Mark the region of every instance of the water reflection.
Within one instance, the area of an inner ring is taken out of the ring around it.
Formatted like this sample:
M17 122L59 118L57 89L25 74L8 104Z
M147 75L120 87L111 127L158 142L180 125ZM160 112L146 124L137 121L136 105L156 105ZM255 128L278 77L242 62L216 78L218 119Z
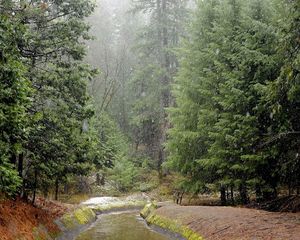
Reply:
M93 226L92 226L87 230L79 235L76 240L168 240L173 239L168 236L163 235L150 229L138 215L138 212L134 211L135 212L130 212L116 213L112 214L108 214L100 215L98 219Z

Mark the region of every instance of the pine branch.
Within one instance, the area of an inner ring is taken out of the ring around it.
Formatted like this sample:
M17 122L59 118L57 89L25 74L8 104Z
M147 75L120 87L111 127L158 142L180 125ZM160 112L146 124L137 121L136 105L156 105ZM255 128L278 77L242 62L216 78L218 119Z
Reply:
M264 148L264 147L269 145L278 140L281 140L291 136L293 137L297 137L299 135L300 137L300 131L289 131L291 132L286 132L280 133L276 135L270 137L267 141L260 144L258 148L261 149L259 148Z

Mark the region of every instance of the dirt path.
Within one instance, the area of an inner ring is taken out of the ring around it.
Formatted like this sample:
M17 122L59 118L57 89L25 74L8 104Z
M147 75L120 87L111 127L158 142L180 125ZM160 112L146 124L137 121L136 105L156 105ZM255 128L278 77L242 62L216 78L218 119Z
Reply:
M163 206L156 210L156 214L160 215L160 216L178 220L184 225L188 225L193 230L199 233L206 240L265 240L300 240L300 213L274 213L251 209L242 208L222 207L187 206L169 205L171 206Z

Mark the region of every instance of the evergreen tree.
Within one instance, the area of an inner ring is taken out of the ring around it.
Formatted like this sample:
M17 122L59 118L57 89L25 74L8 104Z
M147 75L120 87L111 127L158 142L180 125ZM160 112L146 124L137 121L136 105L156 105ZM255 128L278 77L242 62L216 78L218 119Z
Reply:
M170 138L167 143L168 149L170 153L168 164L180 171L188 177L188 188L196 193L205 189L206 183L212 183L217 176L213 176L215 172L211 167L207 167L203 164L198 164L207 156L210 139L206 131L211 128L216 120L215 114L210 112L214 105L209 90L203 89L205 87L207 88L214 87L213 83L207 82L206 78L211 76L213 72L213 56L216 52L211 52L209 48L213 43L214 40L211 34L215 22L218 18L217 11L218 1L199 2L194 22L191 29L191 35L185 42L184 46L180 52L180 69L173 90L176 101L176 106L170 109L171 123L173 127L169 131Z
M226 189L230 188L233 202L233 192L236 187L240 193L240 198L243 203L248 202L247 190L249 186L257 188L257 194L261 192L260 186L270 182L262 172L271 166L268 161L268 153L256 150L260 140L266 129L265 112L257 108L260 102L258 88L276 75L278 67L275 48L277 41L276 32L271 30L271 11L266 3L257 1L246 3L234 0L226 1L212 1L200 2L190 41L182 51L182 64L174 91L176 96L178 106L171 110L171 120L174 126L170 133L171 138L168 144L171 153L170 161L190 177L193 190L206 189L209 183L220 189L222 203L226 204Z
M283 61L277 78L273 78L266 87L262 89L263 98L261 107L267 110L267 114L271 117L268 126L268 130L262 142L263 149L270 152L270 157L273 163L274 174L273 184L276 188L279 182L288 185L290 195L296 187L299 193L300 165L299 156L299 132L300 128L299 121L300 107L299 96L300 92L299 84L300 76L299 72L300 66L300 55L299 48L300 44L299 40L300 34L300 5L299 1L279 1L277 7L277 12L280 13L277 17L279 20L275 26L279 28L280 40L278 44L278 55Z
M18 41L24 32L24 29L17 23L12 22L8 17L1 14L0 19L0 94L0 169L0 192L8 194L14 194L20 185L21 181L20 177L14 166L16 163L15 155L23 151L23 144L26 139L28 131L27 127L28 119L27 109L30 103L29 97L31 92L31 86L29 82L25 77L25 68L20 59L20 54L18 50Z
M148 14L149 18L149 22L142 30L138 40L140 40L136 49L139 57L135 80L138 76L140 82L136 81L142 91L137 95L153 96L152 92L153 87L146 90L143 86L145 81L153 82L153 78L157 79L155 88L157 97L153 102L145 102L143 112L149 112L153 114L148 115L148 120L134 121L134 125L138 128L133 130L133 134L141 129L148 129L152 131L151 142L147 144L147 152L151 152L150 156L156 160L156 168L161 174L161 166L164 161L166 156L166 152L164 148L164 144L167 138L166 132L169 127L169 123L167 117L166 109L172 105L172 99L170 91L173 77L177 70L178 64L177 59L172 50L179 45L179 39L184 33L183 29L186 16L187 16L186 1L178 1L160 0L156 1L150 0L143 0L139 1L134 1L134 11L141 11ZM152 106L159 106L153 113ZM139 105L143 102L143 98L139 100ZM154 73L149 75L149 69ZM136 126L137 121L142 125ZM137 138L134 142L141 142ZM142 113L138 115L144 116ZM137 100L133 99L134 103Z
M24 74L30 82L33 88L32 103L28 110L30 118L28 137L22 144L20 150L12 152L13 163L18 165L19 176L23 178L22 194L25 198L32 189L34 202L36 190L41 189L46 192L55 186L57 199L59 183L65 181L69 175L74 175L86 174L90 168L87 164L88 159L86 159L87 151L92 150L81 143L85 137L82 133L83 122L90 118L93 112L87 105L89 100L86 91L87 81L93 77L96 72L82 62L85 53L84 40L90 39L88 33L89 28L83 20L93 11L93 4L86 0L78 1L22 1L18 2L8 1L1 1L2 14L8 16L13 21L19 24L24 30L24 35L19 37L15 43L18 48L19 58L26 67Z

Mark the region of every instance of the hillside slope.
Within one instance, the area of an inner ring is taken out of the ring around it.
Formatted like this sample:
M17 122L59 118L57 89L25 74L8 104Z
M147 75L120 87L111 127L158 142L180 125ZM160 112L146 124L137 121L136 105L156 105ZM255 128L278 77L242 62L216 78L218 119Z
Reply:
M59 232L58 227L54 224L54 220L61 216L68 210L67 206L59 204L60 203L50 201L46 201L42 199L38 199L35 207L30 204L25 202L18 199L19 200L13 201L6 201L0 202L0 240L14 240L18 239L27 240L34 240L34 230L38 227L44 226L50 233L54 234Z

